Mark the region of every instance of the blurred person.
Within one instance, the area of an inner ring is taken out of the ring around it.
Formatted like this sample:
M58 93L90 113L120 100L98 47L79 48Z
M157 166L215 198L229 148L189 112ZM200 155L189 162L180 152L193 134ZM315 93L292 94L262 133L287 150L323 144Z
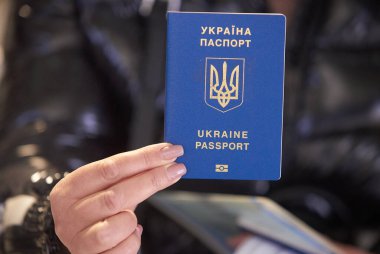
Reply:
M0 215L13 214L15 210L24 211L22 219L10 222L3 215L4 227L0 227L2 245L0 249L5 253L52 253L65 251L59 240L73 253L116 253L127 249L136 252L139 247L142 230L134 214L135 207L152 194L177 182L187 169L173 161L184 152L180 146L162 143L125 153L121 152L161 141L162 135L165 48L166 10L250 12L278 12L287 14L287 62L286 67L283 178L277 183L234 181L230 182L183 181L174 188L188 190L269 196L315 228L337 241L357 245L375 252L380 252L379 224L380 198L378 190L380 163L379 131L380 77L378 73L380 62L380 6L375 0L295 1L170 1L118 0L35 1L19 0L12 2L11 24L7 31L6 66L5 77L0 86L0 203ZM165 245L158 235L156 239L145 239L153 246ZM184 253L178 244L176 253ZM53 222L50 208L50 200L52 204ZM120 221L129 226L120 227Z

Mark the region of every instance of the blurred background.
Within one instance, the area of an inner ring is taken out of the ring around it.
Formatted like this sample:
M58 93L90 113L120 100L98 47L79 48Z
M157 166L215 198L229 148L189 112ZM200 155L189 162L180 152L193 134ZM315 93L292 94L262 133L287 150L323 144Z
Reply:
M115 153L162 141L164 110L166 10L225 12L245 12L282 13L287 16L286 67L282 179L276 182L256 181L207 181L183 180L172 188L177 190L266 196L277 202L311 226L335 241L357 246L375 253L380 253L380 4L378 0L282 0L249 0L245 1L183 0L0 0L0 215L5 212L4 203L13 196L24 194L36 197L36 204L30 209L24 223L17 228L0 227L4 253L23 253L22 241L34 253L46 253L41 250L46 243L53 244L51 222L48 212L41 212L51 187L68 172L82 165ZM141 218L150 217L144 241L157 250L164 245L169 246L164 253L195 253L184 251L185 247L200 245L190 233L182 241L169 241L185 230L147 204L149 209L141 208ZM157 235L155 229L161 224L174 226L164 234Z

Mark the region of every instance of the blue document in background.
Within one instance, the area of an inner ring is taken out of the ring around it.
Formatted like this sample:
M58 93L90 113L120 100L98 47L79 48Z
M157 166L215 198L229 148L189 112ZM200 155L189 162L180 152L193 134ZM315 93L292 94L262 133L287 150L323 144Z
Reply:
M244 14L168 12L166 88L165 130L165 141L184 146L185 155L178 160L187 166L188 172L185 178L206 179L220 179L275 180L281 177L282 124L285 34L285 16L277 14Z

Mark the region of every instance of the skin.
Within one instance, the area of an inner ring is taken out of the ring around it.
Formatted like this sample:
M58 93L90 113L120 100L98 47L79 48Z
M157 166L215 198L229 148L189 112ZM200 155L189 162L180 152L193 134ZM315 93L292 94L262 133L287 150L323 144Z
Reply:
M50 195L51 207L55 225L56 234L71 253L76 254L84 253L89 254L97 253L112 254L122 253L127 254L137 253L140 247L143 228L139 225L134 211L137 205L145 200L155 193L177 182L186 172L185 165L173 162L184 153L182 146L164 143L149 146L136 150L115 155L83 166L68 175L55 186ZM336 243L338 247L347 254L370 254L352 246L348 246ZM231 242L235 247L247 237L243 235Z
M184 155L182 146L161 143L149 146L136 150L115 155L105 159L91 163L80 168L69 174L54 187L50 195L50 199L56 234L71 253L76 254L87 253L85 254L98 253L112 254L123 253L137 253L141 243L142 226L138 224L134 211L137 205L155 193L177 182L186 172L185 166L174 162L178 156Z

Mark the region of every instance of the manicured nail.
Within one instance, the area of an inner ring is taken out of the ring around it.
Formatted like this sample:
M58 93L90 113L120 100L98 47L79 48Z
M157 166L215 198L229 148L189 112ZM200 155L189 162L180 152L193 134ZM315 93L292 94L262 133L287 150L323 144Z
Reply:
M167 172L168 176L172 179L176 179L184 175L186 172L187 171L185 165L181 163L182 164L174 164L170 166L167 168Z
M141 236L143 232L143 228L142 225L138 224L136 228L137 233Z
M183 155L184 153L183 147L180 145L169 145L171 146L166 146L161 149L161 158L165 160L171 160Z

